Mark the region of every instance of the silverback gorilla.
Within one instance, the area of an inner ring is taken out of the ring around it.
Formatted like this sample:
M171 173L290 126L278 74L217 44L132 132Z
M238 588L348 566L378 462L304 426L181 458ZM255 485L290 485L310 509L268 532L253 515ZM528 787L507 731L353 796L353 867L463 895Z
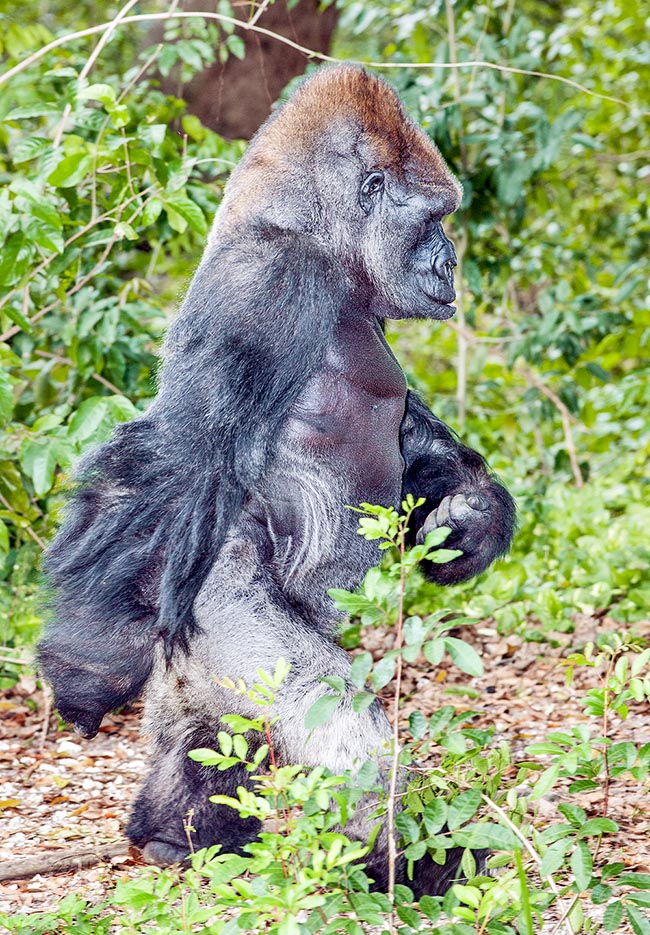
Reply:
M350 659L333 641L339 618L326 589L354 589L381 553L356 533L357 516L345 507L362 501L397 506L406 492L427 498L415 515L413 539L439 525L452 527L446 546L463 550L450 564L430 564L425 573L438 584L453 584L480 573L510 546L514 523L514 503L477 453L461 444L412 392L383 335L383 318L448 319L453 313L455 251L440 222L459 205L460 189L434 145L409 118L389 85L358 67L321 68L262 126L229 182L204 256L167 338L158 397L144 416L118 428L113 438L83 460L68 515L45 560L56 611L38 650L60 712L86 738L94 737L106 712L135 698L147 683L145 709L153 746L152 768L134 804L127 834L150 861L164 865L185 857L188 849L183 818L193 808L194 844L236 850L255 837L258 825L207 799L247 783L247 773L202 768L186 756L189 749L213 746L221 714L259 715L249 699L225 690L215 678L233 677L252 685L259 667L270 670L281 656L292 665L275 703L275 743L278 760L344 771L385 749L391 733L379 701L359 715L343 702L327 725L307 736L304 713L327 688L318 677L349 674ZM443 892L458 871L459 853L452 850L444 867L420 860L412 886L417 894ZM367 864L379 887L386 883L385 828ZM353 837L366 838L372 825L363 815L345 829Z

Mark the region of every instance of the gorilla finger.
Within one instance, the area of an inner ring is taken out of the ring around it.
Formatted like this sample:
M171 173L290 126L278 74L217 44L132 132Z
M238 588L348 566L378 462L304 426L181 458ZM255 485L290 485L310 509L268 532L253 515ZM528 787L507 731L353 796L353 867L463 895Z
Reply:
M437 511L435 510L428 514L423 524L417 533L416 538L416 543L419 545L423 544L428 533L440 525L437 521Z
M469 505L473 510L484 512L490 508L490 504L488 498L478 493L470 493L466 498Z
M458 528L467 524L467 522L472 520L472 515L477 512L470 504L464 494L457 494L451 500L449 508L449 518L454 528Z
M435 524L430 528L433 528L448 525L451 519L451 510L452 498L448 495L440 503L435 513Z

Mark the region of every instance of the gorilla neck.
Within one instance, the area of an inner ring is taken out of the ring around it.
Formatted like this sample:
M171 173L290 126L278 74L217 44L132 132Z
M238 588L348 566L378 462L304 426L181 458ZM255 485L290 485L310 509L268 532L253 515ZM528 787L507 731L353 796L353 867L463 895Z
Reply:
M286 429L290 440L311 459L335 469L350 480L349 497L389 505L400 499L399 489L403 466L399 445L399 431L405 408L407 386L405 378L386 341L378 321L354 317L350 320L346 314L346 320L340 320L332 341L326 352L322 369L309 381L290 411Z

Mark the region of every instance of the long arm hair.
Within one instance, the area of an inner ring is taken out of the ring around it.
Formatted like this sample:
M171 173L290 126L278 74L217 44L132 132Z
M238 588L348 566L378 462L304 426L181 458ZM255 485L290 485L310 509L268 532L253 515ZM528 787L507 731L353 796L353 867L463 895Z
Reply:
M342 272L305 237L266 227L230 244L212 244L198 269L180 313L168 335L159 395L146 416L118 428L113 438L83 460L66 521L46 554L45 572L53 591L53 616L40 647L40 658L56 691L64 654L57 649L73 644L87 660L93 658L106 677L120 668L120 654L163 637L168 654L177 646L185 646L194 629L192 604L247 496L263 478L273 456L274 445L289 408L320 363L343 302L344 286ZM137 695L151 668L152 649L146 662L123 661L133 684L115 689L105 711ZM65 689L68 694L73 674L65 664Z

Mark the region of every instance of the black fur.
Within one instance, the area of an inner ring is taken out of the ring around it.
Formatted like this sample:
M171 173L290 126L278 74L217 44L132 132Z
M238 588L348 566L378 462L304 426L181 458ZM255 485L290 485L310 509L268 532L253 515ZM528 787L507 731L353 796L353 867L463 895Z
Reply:
M281 655L292 665L274 704L274 743L278 762L321 763L340 773L372 754L383 766L391 731L379 703L357 716L347 695L329 722L313 736L304 730L304 713L326 690L320 676L335 675L348 682L350 661L332 639L339 618L326 592L331 587L355 588L380 555L375 545L357 536L355 515L344 505L364 501L397 506L406 491L427 500L415 516L414 537L444 523L454 531L445 545L462 549L464 555L426 572L440 584L454 583L479 573L508 548L514 525L514 503L477 453L467 448L411 392L381 330L384 317L446 319L452 314L454 249L444 233L441 219L458 205L461 191L434 146L407 117L390 87L359 69L320 70L261 130L229 182L208 246L167 340L158 397L146 415L124 427L83 461L66 522L47 553L45 571L54 594L53 615L39 648L40 663L53 686L58 710L87 738L95 735L106 712L136 697L146 683L146 716L154 750L153 767L133 808L128 833L150 859L165 864L189 851L186 815L191 811L195 847L216 843L237 850L255 835L257 826L207 802L214 792L233 794L244 773L200 768L186 758L192 746L212 746L223 713L259 714L248 698L225 690L215 676L255 681L258 668L272 669ZM445 869L421 860L413 886L417 893L442 891L458 871L459 852L451 852ZM369 864L379 886L385 878L386 827ZM368 838L370 811L362 809L346 830L354 837Z

